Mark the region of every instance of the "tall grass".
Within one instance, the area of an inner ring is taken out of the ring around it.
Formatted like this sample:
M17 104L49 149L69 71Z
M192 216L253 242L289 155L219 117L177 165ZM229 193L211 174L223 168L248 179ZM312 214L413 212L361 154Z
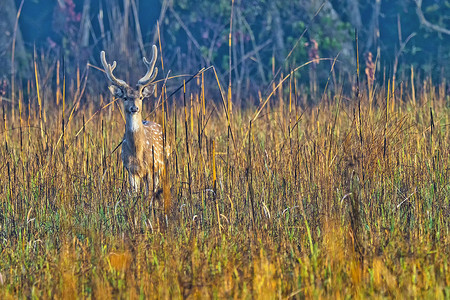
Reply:
M172 151L166 163L163 195L157 199L127 195L128 184L117 147L123 134L124 122L119 103L110 102L105 93L87 83L87 72L72 80L55 80L56 86L44 82L60 73L60 69L40 69L36 62L36 79L28 83L28 90L19 92L18 111L3 103L0 182L0 297L77 298L179 298L183 297L248 298L324 297L339 298L374 296L444 298L450 297L449 253L450 139L449 129L450 103L444 84L436 85L430 81L417 86L405 83L401 91L388 86L378 87L368 101L367 91L361 90L360 112L357 99L346 98L338 88L336 95L325 94L320 104L308 108L292 79L279 87L267 108L250 107L241 110L220 99L205 98L203 75L174 98L166 99L154 114L149 101L144 107L152 119L164 124L166 141Z

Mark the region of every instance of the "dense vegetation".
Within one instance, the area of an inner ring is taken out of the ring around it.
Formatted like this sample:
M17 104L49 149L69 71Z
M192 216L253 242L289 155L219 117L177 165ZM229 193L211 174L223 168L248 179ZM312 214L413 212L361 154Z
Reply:
M334 298L450 298L449 248L450 212L450 101L447 66L449 50L447 1L355 1L304 1L222 1L138 1L39 1L26 2L7 0L1 4L16 4L20 18L0 18L0 31L9 28L0 38L0 244L0 298L131 298ZM129 183L120 158L120 145L125 123L120 101L110 98L105 77L99 70L99 51L105 49L109 59L118 61L116 74L131 83L143 74L142 58L153 43L159 46L158 80L156 96L144 103L145 117L162 124L171 153L165 160L161 194L150 196L128 194ZM0 7L0 15L4 17L7 5ZM418 19L421 11L429 23ZM41 9L37 16L32 7Z
M174 149L167 161L163 195L156 199L128 196L126 179L116 146L120 142L124 124L118 104L105 99L102 105L93 104L98 93L84 95L88 101L78 105L84 81L70 83L66 93L68 101L53 103L46 108L35 101L25 108L22 97L15 112L3 104L3 139L1 151L0 264L1 297L76 298L144 297L165 298L196 296L249 298L308 297L329 296L335 298L378 296L443 298L449 296L449 198L450 194L449 147L450 101L443 84L435 85L429 81L417 88L414 79L395 90L379 86L370 99L365 88L359 97L344 98L340 89L325 93L322 102L314 107L305 106L306 96L295 91L295 81L287 79L264 107L232 110L226 101L203 98L202 79L192 81L186 95L186 107L170 98L149 117L164 122L167 141ZM58 89L39 92L49 98L57 98ZM150 113L154 106L149 102L145 109Z

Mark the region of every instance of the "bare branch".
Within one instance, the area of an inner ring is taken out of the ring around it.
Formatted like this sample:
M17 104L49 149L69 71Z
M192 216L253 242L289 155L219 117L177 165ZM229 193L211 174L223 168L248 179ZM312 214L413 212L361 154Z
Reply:
M438 32L448 35L450 35L450 30L448 29L435 24L430 23L425 17L422 10L422 0L415 0L417 6L416 8L416 12L420 21L420 23L426 27Z

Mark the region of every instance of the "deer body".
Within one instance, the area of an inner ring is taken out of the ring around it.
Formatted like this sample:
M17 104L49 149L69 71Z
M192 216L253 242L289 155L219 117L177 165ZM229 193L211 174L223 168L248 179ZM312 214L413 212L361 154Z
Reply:
M154 122L142 121L138 122L134 120L127 120L126 129L123 139L122 148L122 159L124 166L128 172L131 184L135 191L139 190L140 179L142 178L146 184L147 192L153 184L152 180L153 172L159 173L163 166L162 129L160 125ZM158 185L158 174L155 174L155 186Z
M108 88L114 96L124 100L124 109L126 122L122 145L122 159L124 167L128 171L130 183L134 192L139 192L141 178L146 184L147 195L151 186L155 191L158 184L158 176L164 165L163 140L163 134L161 126L155 122L145 121L142 120L142 103L143 99L150 96L154 89L153 81L156 77L157 71L155 67L157 52L156 46L153 46L153 56L150 63L144 58L144 63L148 66L147 74L139 80L136 89L132 88L122 80L116 78L112 73L116 65L115 60L112 66L107 63L104 51L101 54L101 58L107 77L113 84Z

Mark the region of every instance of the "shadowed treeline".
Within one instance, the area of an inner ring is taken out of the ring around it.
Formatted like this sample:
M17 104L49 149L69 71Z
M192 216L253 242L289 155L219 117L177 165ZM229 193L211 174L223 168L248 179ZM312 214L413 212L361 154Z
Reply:
M5 63L1 73L10 82L12 70L18 78L30 78L30 71L33 67L33 48L40 54L45 55L50 61L66 59L66 71L74 74L77 66L84 68L87 63L99 64L98 54L104 49L122 65L127 66L122 72L139 69L140 57L147 55L152 44L161 44L165 71L171 70L172 74L194 74L203 67L214 66L222 84L228 83L231 75L234 95L240 105L242 96L247 99L265 91L275 74L281 71L286 74L298 65L316 58L328 58L296 73L296 77L306 93L311 94L311 102L318 103L319 90L324 88L332 66L336 80L350 87L354 82L355 58L354 29L358 30L360 58L371 55L376 68L374 75L379 81L394 76L404 81L408 79L411 66L415 69L416 75L424 78L431 76L436 83L448 78L446 67L449 60L449 21L445 16L450 14L449 8L445 1L404 0L392 2L380 0L374 1L310 1L222 0L214 2L207 1L125 0L121 1L67 0L52 1L48 0L28 1L6 0L0 11L9 17L1 19L0 24L5 33L0 41L0 56ZM16 65L15 71L10 68L12 43L15 35ZM367 64L366 59L361 59L360 64L363 68ZM17 24L15 14L20 13Z

